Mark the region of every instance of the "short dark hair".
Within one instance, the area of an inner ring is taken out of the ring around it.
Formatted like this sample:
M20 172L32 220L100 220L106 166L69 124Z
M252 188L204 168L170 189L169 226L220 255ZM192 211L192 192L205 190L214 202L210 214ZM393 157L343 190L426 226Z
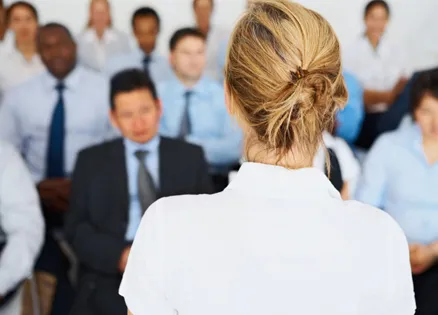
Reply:
M58 23L54 22L50 22L40 27L40 31L47 29L49 29L56 28L61 30L67 34L70 39L74 42L75 40L71 32L65 25Z
M13 10L18 7L24 7L30 11L34 17L37 22L39 21L39 17L38 12L35 6L34 7L31 3L24 1L19 1L15 2L8 7L6 11L6 22L9 23L10 21Z
M193 8L195 8L199 0L193 0ZM213 9L214 7L214 0L209 0L212 7Z
M135 11L132 17L131 24L132 24L132 28L135 28L135 22L137 18L148 17L154 17L156 20L158 27L158 29L160 29L160 25L161 23L160 18L157 12L157 11L150 7L141 7Z
M372 0L366 5L364 13L364 17L368 17L367 16L372 9L377 6L382 6L386 11L389 18L391 12L389 4L386 1L382 0Z
M177 30L171 37L169 46L171 51L173 51L176 47L178 43L182 40L187 37L195 37L201 39L205 41L206 39L205 35L199 30L196 28L184 28Z
M423 98L426 94L430 95L438 100L438 68L434 68L436 69L428 70L424 71L418 74L414 79L411 90L411 99L410 104L411 110L411 114L413 117L415 112L420 105Z
M158 97L155 85L151 79L142 71L138 69L126 69L116 74L111 78L110 87L110 103L111 109L115 110L115 105L114 101L116 96L121 93L131 92L136 90L145 89L149 91L154 99L157 101Z

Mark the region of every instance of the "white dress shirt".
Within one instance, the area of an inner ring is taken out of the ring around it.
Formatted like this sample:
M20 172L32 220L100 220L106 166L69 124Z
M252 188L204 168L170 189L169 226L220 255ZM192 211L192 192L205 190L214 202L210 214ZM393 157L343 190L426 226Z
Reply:
M14 47L5 46L0 51L0 96L12 88L19 85L43 72L45 67L41 60L40 56L36 54L30 61L26 60L24 56Z
M344 69L355 75L365 89L380 91L387 91L393 89L401 77L410 77L411 71L407 65L406 48L396 44L386 37L386 35L382 37L376 49L374 49L367 37L362 35L348 47L344 52L343 61ZM373 112L385 112L388 108L388 104L381 103L373 108Z
M3 296L20 282L30 276L36 259L43 243L44 233L44 221L40 207L40 203L36 188L22 158L12 145L0 140L0 223L4 232L7 236L7 244L0 256L0 296Z
M111 77L119 72L127 69L134 68L144 70L143 59L144 61L145 56L144 52L140 48L136 48L134 51L127 53L119 55L109 59L107 64L105 68L105 74L109 77ZM169 80L172 76L173 72L171 68L167 59L161 56L154 51L150 56L149 73L155 84L157 84L160 82Z
M99 39L94 29L88 28L82 33L78 37L79 58L83 65L84 65L98 71L103 71L108 59L119 54L128 53L131 49L129 39L127 35L112 28L107 29L104 33L102 39Z
M358 161L355 157L352 151L346 142L341 138L332 136L329 132L324 132L323 136L323 140L326 147L334 151L338 159L340 165L343 181L343 182L348 184L349 192L349 196L354 196L360 174L360 166ZM314 159L314 166L323 172L325 171L326 163L326 154L325 149L321 147L318 151Z
M316 169L289 170L282 167L245 162L234 180L225 191L214 195L183 196L161 199L147 210L136 236L119 291L133 314L176 315L247 315L271 314L280 315L300 314L313 315L414 315L415 305L407 241L401 229L387 213L354 201L345 202L323 173Z
M0 137L15 145L22 154L35 181L40 181L45 178L46 168L46 157L51 123L54 109L58 101L58 93L55 88L58 81L46 71L37 77L16 88L11 90L6 94L0 107ZM101 142L114 136L114 130L110 125L108 116L109 106L109 91L108 80L94 72L78 65L64 81L66 88L63 95L64 99L66 132L65 147L65 170L67 174L71 174L76 160L77 153L84 148Z
M223 69L221 66L220 59L222 54L223 46L227 44L231 32L216 26L212 25L208 34L207 39L207 62L205 70L205 74L214 80L219 81L223 78Z

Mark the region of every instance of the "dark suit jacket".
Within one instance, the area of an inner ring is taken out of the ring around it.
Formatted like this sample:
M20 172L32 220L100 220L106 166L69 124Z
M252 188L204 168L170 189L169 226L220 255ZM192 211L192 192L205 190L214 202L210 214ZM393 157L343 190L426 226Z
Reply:
M127 314L123 299L117 293L121 278L118 268L121 255L127 244L125 237L128 223L129 205L128 183L123 138L85 149L79 153L72 179L72 192L69 211L67 216L65 228L66 236L77 256L80 264L80 272L77 302L72 314L121 315ZM159 149L159 163L160 189L158 193L159 197L187 194L196 194L209 193L213 192L211 180L208 173L208 167L201 148L181 141L161 137Z

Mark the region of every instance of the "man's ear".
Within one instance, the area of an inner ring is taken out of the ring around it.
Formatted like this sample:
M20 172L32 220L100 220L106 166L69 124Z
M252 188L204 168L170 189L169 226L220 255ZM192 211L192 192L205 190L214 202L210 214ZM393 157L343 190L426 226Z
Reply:
M113 127L117 129L119 129L118 122L117 124L117 119L115 115L115 111L112 107L109 111L109 115L110 121Z

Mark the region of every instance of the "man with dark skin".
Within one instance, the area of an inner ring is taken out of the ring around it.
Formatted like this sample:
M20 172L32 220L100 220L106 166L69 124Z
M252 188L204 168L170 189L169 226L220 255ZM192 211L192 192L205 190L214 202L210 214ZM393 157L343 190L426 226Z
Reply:
M69 261L59 241L59 232L63 229L65 213L68 209L71 186L70 179L78 152L84 148L104 141L113 136L113 130L110 126L107 110L108 106L108 80L94 72L83 67L77 63L76 43L68 29L61 24L51 23L40 28L37 37L38 52L47 71L5 94L0 111L0 137L16 146L22 154L36 184L41 201L46 223L45 243L35 267L37 283L43 288L42 300L43 314L64 315L68 313L74 298L74 292L68 277Z

